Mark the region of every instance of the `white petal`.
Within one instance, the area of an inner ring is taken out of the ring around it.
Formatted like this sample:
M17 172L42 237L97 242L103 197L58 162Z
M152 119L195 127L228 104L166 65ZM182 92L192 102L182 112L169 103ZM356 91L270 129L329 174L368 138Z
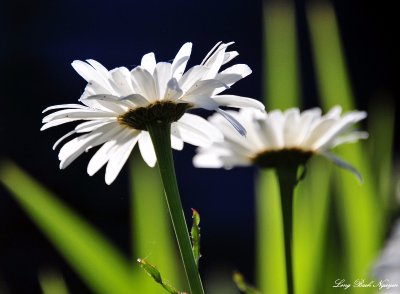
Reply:
M361 139L366 139L370 136L369 135L367 132L361 131L355 131L348 134L335 138L332 143L332 147L331 145L330 148L333 148L339 145L347 143L352 143L356 142Z
M171 134L171 147L176 150L182 150L184 146L184 144L183 140L179 137L175 136Z
M85 62L78 60L76 60L72 62L73 69L74 68L78 73L78 74L82 76L87 82L94 81L98 83L99 84L107 83L107 80L97 71L90 65Z
M259 123L262 129L260 136L263 136L263 141L268 143L267 148L274 149L279 149L284 146L283 133L283 117L281 111L272 111L269 115L266 120L260 120Z
M92 80L91 81L90 80L85 88L84 92L81 97L81 99L85 98L85 97L94 95L99 94L104 94L119 95L118 93L107 80L107 83L103 82L100 83L96 81Z
M80 101L89 107L97 109L101 111L112 112L119 114L123 113L127 110L127 106L120 102L121 100L117 97L112 95L108 95L103 94L99 95L95 95L84 98L79 100Z
M264 110L265 106L260 102L258 100L246 97L239 96L233 95L219 95L217 96L213 96L212 99L216 102L217 102L219 106L225 106L239 108L244 108L248 107L255 108L260 110Z
M320 142L323 140L326 142L324 138L327 133L332 127L334 127L337 122L337 120L332 118L327 118L329 119L324 119L319 121L311 131L306 139L302 145L308 149L319 148L316 146L320 146Z
M232 51L228 52L225 52L223 63L223 65L227 63L239 55L240 54L236 51Z
M157 93L155 86L155 83L152 75L145 69L140 67L137 67L131 71L132 84L137 93L143 96L148 100L150 101L154 101L158 100Z
M216 79L217 79L230 86L232 85L241 79L251 74L253 72L252 71L249 66L248 66L244 64L237 64L232 66L217 74Z
M131 75L128 69L124 67L120 67L115 69L111 71L112 79L113 83L112 84L115 91L118 95L120 97L129 95L134 93L131 80Z
M193 164L195 167L202 168L221 168L224 166L223 162L216 154L210 153L205 154L199 153L200 154L196 154L193 158Z
M130 95L129 95L120 99L122 101L127 101L131 102L134 106L142 107L147 106L149 105L149 101L143 96L139 94L132 94Z
M179 87L185 92L191 88L194 84L202 79L208 71L209 69L203 66L202 66L196 65L198 66L194 66L187 71L182 77L179 81Z
M154 70L156 66L156 61L154 53L151 52L143 56L141 62L141 67L142 67L147 70L150 74L153 74Z
M86 150L86 148L90 143L91 141L100 136L101 136L101 133L96 132L94 133L89 133L78 137L68 142L61 148L58 156L60 160L60 169L64 169Z
M60 125L66 123L79 120L81 119L62 118L64 119L58 119L50 121L46 123L42 126L40 130L42 131L52 127Z
M52 149L55 150L60 143L65 139L70 136L76 133L76 131L74 130L72 131L71 131L66 134L57 140L53 146Z
M93 132L97 132L101 133L101 136L95 138L88 144L87 144L85 152L86 151L90 150L89 149L101 144L102 144L107 141L112 140L122 132L125 131L125 127L122 127L119 123L115 122L112 122L98 128Z
M108 161L111 154L111 150L113 149L116 144L117 140L112 140L103 144L97 151L91 159L87 167L87 173L91 176L93 175Z
M156 67L154 71L154 78L156 86L157 93L157 97L161 100L163 99L166 94L167 89L167 85L170 80L172 76L171 67L171 63L161 62L156 65Z
M246 136L246 129L231 115L227 112L219 108L218 108L215 110L219 113L232 124L232 125L242 136Z
M78 109L87 109L87 107L83 105L77 104L63 104L59 105L56 105L48 107L41 112L44 113L50 110L66 108L68 108L73 109L71 108Z
M364 182L363 181L363 179L361 175L357 169L333 154L328 152L323 152L325 153L320 153L331 161L338 166L347 170L351 172L356 176L360 183Z
M348 113L333 124L325 133L321 135L319 139L314 142L313 148L317 149L321 149L325 150L331 146L333 140L342 133L344 132L355 123L365 118L367 113L363 112L358 112L354 112Z
M88 121L81 123L75 127L75 131L78 133L90 132L104 125L112 122L114 120L96 120L92 121Z
M209 122L200 116L188 113L185 113L179 120L180 123L184 123L190 125L204 133L210 138L210 140L217 142L221 142L223 140L223 136L221 132L214 126Z
M342 110L341 106L335 105L337 106L332 107L324 116L324 118L336 118L336 119L340 118L340 113L341 115Z
M155 152L150 135L147 131L142 131L140 135L139 142L138 141L139 145L140 152L144 160L147 164L148 166L153 167L155 166L157 160Z
M293 108L285 111L284 115L285 117L284 127L283 131L284 137L284 143L285 147L295 147L298 143L299 139L299 135L298 128L300 120L300 114L299 109L295 108Z
M172 64L172 76L178 80L181 78L185 70L186 66L191 54L192 47L192 43L188 42L183 45L178 52Z
M207 95L198 96L198 95L191 96L187 97L181 97L181 101L193 104L193 108L202 108L208 110L215 110L218 108L218 104L212 99Z
M176 122L172 125L172 134L177 133L183 141L196 146L208 146L215 142L221 141L223 137L221 132L204 119L198 116L186 113Z
M212 110L217 109L218 105L214 100L210 98L215 88L220 87L225 85L216 80L203 80L195 83L181 99L188 102L193 103L196 107L200 107L208 110Z
M226 49L230 44L233 44L233 42L225 44L221 44L216 50L208 59L204 64L204 66L208 67L210 69L204 78L206 79L210 79L215 78L219 70L223 63Z
M103 75L104 78L109 79L111 78L111 76L109 72L103 65L96 61L92 59L87 59L89 60L86 60L93 68L102 75Z
M208 59L215 50L222 42L220 41L215 45L214 46L209 52L208 52L206 56L203 60L201 64L202 65L204 65Z
M171 100L173 101L178 99L182 96L183 92L175 78L172 78L172 79L168 81L167 88L165 95L165 100Z
M88 110L74 109L66 109L64 110L58 111L48 115L43 118L42 122L44 123L48 122L52 120L64 118L77 119L83 119L83 120L87 119L106 118L110 118L115 117L115 114L111 112L108 112L92 110L86 109Z
M133 148L135 145L139 137L137 132L133 132L130 130L128 130L125 138L121 139L113 149L112 153L110 156L106 169L105 180L106 184L110 185L116 178L120 172L123 166L129 157Z

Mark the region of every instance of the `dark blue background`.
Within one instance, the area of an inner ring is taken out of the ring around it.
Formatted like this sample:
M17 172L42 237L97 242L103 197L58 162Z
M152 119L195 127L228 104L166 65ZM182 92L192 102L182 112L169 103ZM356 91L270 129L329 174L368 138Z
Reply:
M25 1L1 0L0 5L0 139L0 156L11 158L50 188L99 228L128 256L129 250L128 180L126 167L112 186L105 186L103 170L91 178L85 172L90 155L84 155L64 171L58 169L57 152L51 150L52 143L71 128L60 127L40 133L42 110L49 105L74 102L78 99L86 83L69 65L74 59L96 59L110 69L122 65L130 68L138 64L143 54L154 51L158 60L171 60L184 42L190 41L194 43L190 66L198 63L217 41L237 41L231 48L240 52L235 62L248 64L253 70L253 74L235 85L231 93L261 99L262 68L261 1L228 0L178 1L135 0L97 1ZM184 151L175 153L178 177L185 208L188 215L192 206L202 213L203 251L202 268L203 274L220 262L230 269L239 269L251 278L253 273L254 233L253 169L236 169L229 171L194 169L191 164L194 148L186 145ZM365 109L370 101L382 93L396 99L399 93L396 76L398 69L394 44L399 35L395 28L395 10L391 7L359 1L334 1L355 91L361 109ZM38 270L44 266L57 267L62 271L72 293L86 293L90 290L85 287L2 187L0 188L0 284L4 283L12 293L40 293L37 278ZM302 65L302 93L307 106L314 106L317 97L308 36L305 21L303 1L296 1Z

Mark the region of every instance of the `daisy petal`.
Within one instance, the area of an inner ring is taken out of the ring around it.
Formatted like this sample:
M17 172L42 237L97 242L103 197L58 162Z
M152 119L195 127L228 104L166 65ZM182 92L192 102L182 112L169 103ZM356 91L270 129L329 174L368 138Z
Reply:
M92 176L108 161L111 154L111 150L113 149L116 144L116 138L115 140L109 141L102 145L97 151L91 159L87 167L87 173L91 176Z
M223 65L227 63L239 55L240 54L236 51L229 51L231 52L226 52L224 56Z
M191 54L192 48L192 43L189 42L184 44L178 52L172 64L172 76L178 80L181 78L185 70L186 66Z
M156 61L155 56L153 52L152 52L143 56L141 62L141 67L145 69L151 74L153 74L154 70L156 66Z
M120 172L123 166L129 157L133 148L138 140L139 136L138 137L138 132L132 132L131 130L127 130L124 138L119 142L117 144L113 149L112 153L110 156L106 169L105 180L106 184L110 185L116 178Z
M241 79L251 74L253 72L252 71L249 66L248 66L244 64L237 64L232 66L217 74L215 78L230 86L232 85Z
M64 119L58 119L50 121L46 123L42 126L40 130L42 131L52 127L60 125L66 123L79 120L81 119L62 118Z
M96 61L92 59L87 59L89 60L86 60L94 69L106 78L109 79L111 78L111 76L109 72L103 65Z
M198 154L193 157L193 164L195 167L202 168L222 168L224 165L223 161L219 159L219 158L216 154L210 153L206 153L208 154Z
M232 125L242 136L246 136L246 129L231 115L227 112L219 108L217 108L216 111L221 114L224 118L228 120Z
M190 125L204 133L213 141L216 142L220 142L223 140L223 136L221 132L209 122L201 117L197 115L194 115L189 113L185 113L179 120L180 123L184 123L188 125Z
M167 89L167 85L171 78L172 73L171 70L171 63L161 62L156 65L156 67L154 71L154 78L156 86L157 94L157 98L158 96L159 100L163 100L166 94Z
M179 80L179 87L185 92L189 90L194 84L203 78L208 71L209 69L203 66L201 66L197 65L189 69Z
M125 96L130 94L133 93L133 89L129 70L124 67L120 67L115 69L110 72L112 76L113 86L114 89L118 96Z
M87 109L87 107L83 105L77 104L63 104L59 105L56 105L45 108L42 112L43 113L44 113L50 110L59 109L67 108L82 109Z
M94 81L100 84L101 84L108 81L98 72L90 65L85 62L79 60L75 60L71 64L78 74L82 76L87 82Z
M148 101L153 101L157 100L157 92L155 87L155 83L152 75L145 69L140 67L136 67L135 69L131 71L131 75L133 86L137 92L139 94L145 97Z
M265 107L262 103L257 100L251 98L233 95L219 95L217 96L213 96L212 99L216 102L217 102L219 106L225 106L239 108L244 108L248 107L263 110L265 109Z
M331 153L327 152L323 152L322 155L331 161L338 166L342 168L346 169L351 172L356 176L360 183L364 182L363 181L363 179L361 175L356 168L352 166L346 162L335 155Z
M140 107L147 106L149 105L149 101L143 96L139 94L132 94L130 95L129 95L120 99L122 101L128 101L132 103L136 106Z
M138 142L139 147L142 157L147 164L148 166L153 167L155 166L157 160L154 148L152 142L151 138L148 132L144 131L142 131Z

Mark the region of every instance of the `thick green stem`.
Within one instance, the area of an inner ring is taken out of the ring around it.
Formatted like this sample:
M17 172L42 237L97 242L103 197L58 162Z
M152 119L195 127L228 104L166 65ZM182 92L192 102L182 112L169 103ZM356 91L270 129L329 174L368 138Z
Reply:
M170 135L171 127L171 123L157 123L155 122L146 126L149 132L153 143L164 188L167 202L175 233L183 262L190 289L192 294L204 294L202 284L196 263L193 255L191 243L183 211L176 178L172 153Z
M297 181L297 172L298 166L296 165L291 166L283 165L276 168L276 171L279 183L281 199L282 219L283 217L284 233L285 257L286 270L287 290L287 294L294 294L294 284L293 265L292 250L293 228L293 205L294 189L296 185Z

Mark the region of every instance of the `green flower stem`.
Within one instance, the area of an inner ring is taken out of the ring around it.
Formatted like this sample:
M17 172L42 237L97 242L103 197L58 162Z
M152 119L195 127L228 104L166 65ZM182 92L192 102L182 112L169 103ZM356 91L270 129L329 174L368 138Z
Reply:
M293 205L294 189L297 183L297 173L298 165L281 165L276 168L276 173L278 178L281 198L281 204L284 232L285 259L286 269L287 293L292 294L294 293L294 286L293 265L292 250L293 228Z
M158 165L164 188L167 202L175 233L183 262L190 289L192 294L204 294L203 287L193 253L187 226L184 215L178 188L171 147L171 140L170 136L171 132L171 123L159 123L155 122L147 125L147 128L150 134L158 161Z

